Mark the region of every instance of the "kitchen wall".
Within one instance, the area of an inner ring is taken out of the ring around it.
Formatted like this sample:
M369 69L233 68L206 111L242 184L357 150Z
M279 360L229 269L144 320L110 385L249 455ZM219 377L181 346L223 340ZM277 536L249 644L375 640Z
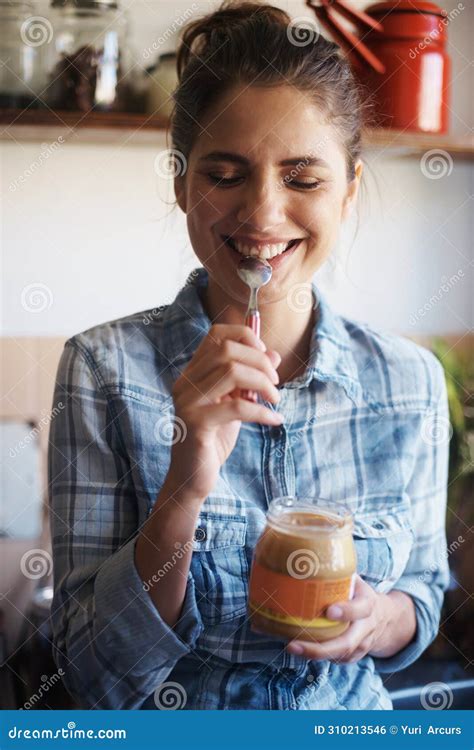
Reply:
M5 278L3 328L6 336L68 336L102 321L171 301L197 261L187 238L185 216L173 206L170 186L154 172L154 159L166 146L164 134L158 134L152 146L76 144L73 138L41 159L43 141L29 143L12 141L0 143L3 189L2 240ZM451 173L437 180L424 176L418 158L398 159L380 150L367 154L366 187L360 218L360 229L355 237L355 217L344 227L331 261L316 277L339 312L403 334L462 333L472 327L472 220L473 164L455 156ZM473 73L471 40L474 23L474 3L464 0L465 10L449 25L449 50L453 64L451 131L463 135L471 131L474 119L472 108ZM173 48L175 36L160 44L188 8L194 16L217 6L218 2L136 2L129 3L137 65L150 65L147 53L154 41L159 53ZM275 2L296 17L313 15L303 2ZM33 173L19 184L18 179L34 166ZM451 0L443 5L449 10L460 5ZM44 12L45 3L38 3L39 12ZM356 7L365 7L367 3L355 2Z

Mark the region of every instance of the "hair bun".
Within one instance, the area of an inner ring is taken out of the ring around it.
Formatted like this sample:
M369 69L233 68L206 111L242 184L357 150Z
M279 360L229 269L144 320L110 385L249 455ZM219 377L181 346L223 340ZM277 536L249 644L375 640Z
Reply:
M177 53L177 72L180 79L192 55L202 55L207 47L213 47L218 42L224 44L228 35L230 28L240 25L245 29L246 22L255 15L265 17L266 21L286 28L291 21L290 16L283 10L272 6L251 2L239 2L239 0L225 0L217 10L187 25L181 37Z

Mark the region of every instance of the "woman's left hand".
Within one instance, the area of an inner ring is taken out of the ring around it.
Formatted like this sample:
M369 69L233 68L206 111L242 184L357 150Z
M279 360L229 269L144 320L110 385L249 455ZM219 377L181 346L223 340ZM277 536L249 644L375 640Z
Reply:
M353 598L349 601L333 603L323 615L329 619L350 622L350 626L343 634L329 641L318 643L299 640L292 640L286 647L289 652L297 654L309 659L329 660L339 663L354 663L362 658L372 651L376 655L378 641L393 614L393 604L387 595L378 593L357 574ZM335 609L340 608L341 614ZM295 647L300 646L299 652Z

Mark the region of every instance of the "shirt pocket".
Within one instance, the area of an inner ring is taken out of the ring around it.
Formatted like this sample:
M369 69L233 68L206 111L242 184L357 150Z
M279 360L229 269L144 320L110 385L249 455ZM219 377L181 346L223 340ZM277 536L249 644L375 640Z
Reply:
M225 622L246 614L249 570L245 549L247 522L246 517L223 515L201 511L195 531L191 564L191 570L194 577L197 605L204 623L213 625Z
M413 544L414 534L409 511L397 511L397 513L386 514L382 517L356 517L354 521L354 528L353 535L357 556L357 571L361 577L374 587L379 592L389 591L402 575L406 567Z

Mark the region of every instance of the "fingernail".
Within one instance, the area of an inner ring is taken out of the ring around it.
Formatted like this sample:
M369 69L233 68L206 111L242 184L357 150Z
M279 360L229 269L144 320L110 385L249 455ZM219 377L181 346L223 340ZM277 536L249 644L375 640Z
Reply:
M288 645L287 650L291 653L296 654L298 655L303 653L304 649L302 645L297 643L293 643Z
M275 412L274 411L273 416L277 424L282 424L284 420L284 419L283 415L277 412Z
M279 376L276 370L274 369L273 369L272 373L273 379L273 381L276 385L279 381Z
M264 344L263 340L259 339L259 344L262 350L262 351L266 351L267 349L266 345Z
M340 607L336 606L330 606L327 611L326 614L329 619L333 619L336 620L341 618L343 614L343 610Z

